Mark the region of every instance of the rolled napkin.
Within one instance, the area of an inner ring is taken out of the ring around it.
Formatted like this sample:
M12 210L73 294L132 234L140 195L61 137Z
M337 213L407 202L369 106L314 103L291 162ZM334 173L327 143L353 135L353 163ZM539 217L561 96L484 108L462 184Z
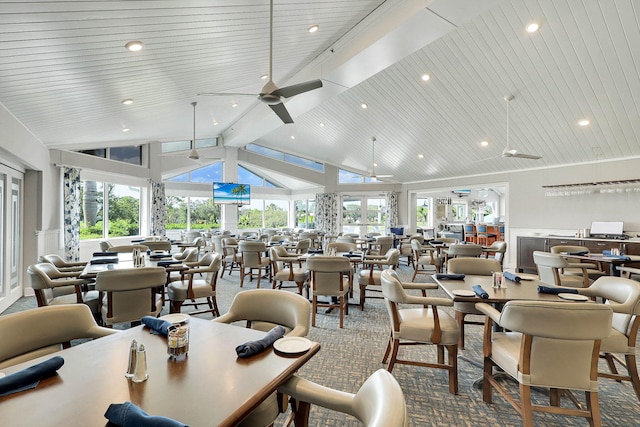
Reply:
M182 261L160 261L156 264L159 266L163 266L164 267L178 264L182 264Z
M151 416L134 404L130 402L126 402L122 404L111 404L104 415L112 424L123 427L188 427L187 425L173 419L161 416Z
M118 252L106 251L104 252L95 252L91 255L95 257L104 256L117 256L118 254Z
M466 275L462 274L449 274L437 273L439 274L435 274L436 279L443 280L464 280Z
M322 254L324 253L322 249L310 249L306 252L313 254Z
M607 257L610 258L622 260L626 261L630 261L631 260L629 256L625 255L620 255L612 254L610 250L604 250L602 254Z
M441 241L435 240L431 240L433 241L429 241L429 244L443 244L443 242Z
M346 253L348 254L343 254L344 257L350 257L348 258L354 257L358 257L358 258L362 257L362 254L360 253Z
M503 272L503 277L511 281L519 283L521 282L522 278L514 273L506 271L507 272Z
M578 294L579 293L577 289L564 287L552 287L540 285L538 287L538 292L541 293L553 294L568 293Z
M0 396L3 396L35 388L42 379L52 376L64 363L64 359L58 355L50 359L1 378L0 379Z
M158 259L169 258L173 255L169 254L152 254L148 257L151 259Z
M473 285L472 288L476 295L483 299L488 299L489 297L488 293L480 286L482 285Z
M116 257L106 257L102 258L96 258L91 260L90 263L92 265L103 264L107 264L118 263L118 258Z
M250 341L240 345L236 347L236 352L239 358L246 358L254 355L264 350L270 346L278 339L282 337L286 333L285 329L281 326L276 326L269 331L262 339L254 341Z
M145 316L141 318L141 322L152 330L152 333L161 334L167 337L169 327L171 327L172 323L168 321L151 316Z
M580 256L589 254L589 251L570 251L572 252L568 252L565 254L572 255L576 255Z

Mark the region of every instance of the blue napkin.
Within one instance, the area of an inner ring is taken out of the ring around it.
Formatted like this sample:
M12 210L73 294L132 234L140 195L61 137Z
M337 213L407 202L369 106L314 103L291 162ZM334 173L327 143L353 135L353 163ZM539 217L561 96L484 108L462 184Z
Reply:
M169 258L173 256L170 254L152 254L148 257L151 259L156 259Z
M342 256L351 258L352 257L356 257L361 258L362 256L362 254L360 253L350 253L346 254L342 254Z
M322 249L309 249L307 252L311 254L322 254L324 253Z
M254 355L264 350L270 346L278 339L282 337L286 333L285 329L281 326L276 326L269 331L262 339L254 341L250 341L240 345L236 347L236 352L239 358L246 358Z
M630 261L630 257L625 255L613 255L610 250L603 250L602 254L607 257L621 260Z
M443 280L464 280L465 276L464 274L445 274L439 273L435 275L436 279Z
M553 294L568 293L577 294L579 293L577 289L564 287L552 287L540 285L538 287L538 292L541 293Z
M589 254L589 251L574 251L572 252L567 252L568 255L577 255L582 256L580 255L585 255Z
M42 379L52 376L64 363L64 359L58 355L50 359L1 378L0 379L0 396L3 396L31 389L35 388Z
M476 295L483 299L488 299L489 297L488 293L480 286L482 285L473 285L472 288Z
M159 266L163 266L164 267L178 264L182 264L182 261L160 261L156 264Z
M151 416L137 406L130 402L126 402L122 404L111 404L104 415L112 424L123 427L189 427L185 424L169 418L161 416Z
M514 273L510 272L503 272L503 277L511 281L513 281L519 283L521 282L522 278Z
M95 252L91 255L95 257L102 256L117 256L118 254L117 252L107 251L105 252Z
M91 265L103 264L107 264L118 263L118 258L116 257L107 257L103 258L99 258L93 259L90 262Z
M152 330L152 333L159 334L163 334L161 335L167 336L169 327L171 327L172 323L168 321L154 317L150 316L145 316L141 318L141 322Z
M443 244L443 242L441 241L435 240L433 240L428 243L433 244Z

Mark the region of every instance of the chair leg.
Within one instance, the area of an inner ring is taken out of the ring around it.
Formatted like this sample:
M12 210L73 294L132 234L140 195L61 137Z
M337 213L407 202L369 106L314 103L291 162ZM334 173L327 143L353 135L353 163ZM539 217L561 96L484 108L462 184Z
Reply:
M344 300L344 296L340 296L339 299L339 328L343 329L344 323L345 307Z
M448 345L447 348L448 357L449 373L449 390L451 394L458 395L458 369L457 364L458 354L457 356L458 348L456 345Z
M360 302L360 308L362 312L364 309L365 299L366 285L364 286L360 285L360 299L359 304Z
M420 267L416 265L415 269L414 267L414 272L411 280L412 282L414 281L416 276L418 272L418 267Z
M315 294L315 292L312 298L312 325L314 328L316 323L317 305L317 298Z
M520 384L520 404L523 427L534 427L533 420L533 411L531 397L531 391L530 387L526 385Z
M245 271L243 266L240 271L241 275L240 287L244 287L243 286L245 275Z
M185 301L170 301L170 313L180 313L181 311L181 307L184 302Z
M444 346L440 345L437 345L437 363L442 364L444 364Z
M590 416L588 420L591 427L601 427L602 425L601 416L598 399L598 392L590 392L586 391L585 394L587 406Z
M618 374L618 373L612 354L608 353L606 353L602 356L605 360L612 374ZM620 382L622 381L617 381Z
M466 315L467 314L456 310L455 313L455 318L457 322L459 329L459 335L458 346L460 349L464 349L464 324L465 326L464 319Z
M492 386L491 382L493 370L493 363L489 357L484 357L483 376L483 381L482 385L483 389L483 401L486 403L492 403Z
M397 339L392 339L392 348L390 360L387 369L391 373L396 362L398 352L399 348L399 340Z
M383 364L386 364L392 347L393 337L391 333L387 345L382 361Z
M638 399L640 402L640 378L638 372L636 361L636 357L634 353L630 355L626 355L625 357L627 369L634 389L636 393Z

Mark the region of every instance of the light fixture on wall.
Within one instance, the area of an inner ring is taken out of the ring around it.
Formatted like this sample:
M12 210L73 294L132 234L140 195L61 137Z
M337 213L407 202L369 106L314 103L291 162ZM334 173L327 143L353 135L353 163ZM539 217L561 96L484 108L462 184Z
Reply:
M440 197L438 198L437 199L437 203L441 205L451 205L453 199L445 197Z
M640 179L626 179L628 180L607 181L580 183L568 184L550 185L542 186L545 191L545 196L551 197L578 196L596 194L605 194L640 193Z

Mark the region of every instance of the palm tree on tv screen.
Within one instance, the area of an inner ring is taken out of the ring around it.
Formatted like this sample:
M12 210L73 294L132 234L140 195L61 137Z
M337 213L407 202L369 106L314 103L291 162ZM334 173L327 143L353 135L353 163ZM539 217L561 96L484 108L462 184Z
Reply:
M231 190L231 194L235 195L238 204L241 204L241 200L242 196L244 196L248 194L248 189L246 184L238 184Z

